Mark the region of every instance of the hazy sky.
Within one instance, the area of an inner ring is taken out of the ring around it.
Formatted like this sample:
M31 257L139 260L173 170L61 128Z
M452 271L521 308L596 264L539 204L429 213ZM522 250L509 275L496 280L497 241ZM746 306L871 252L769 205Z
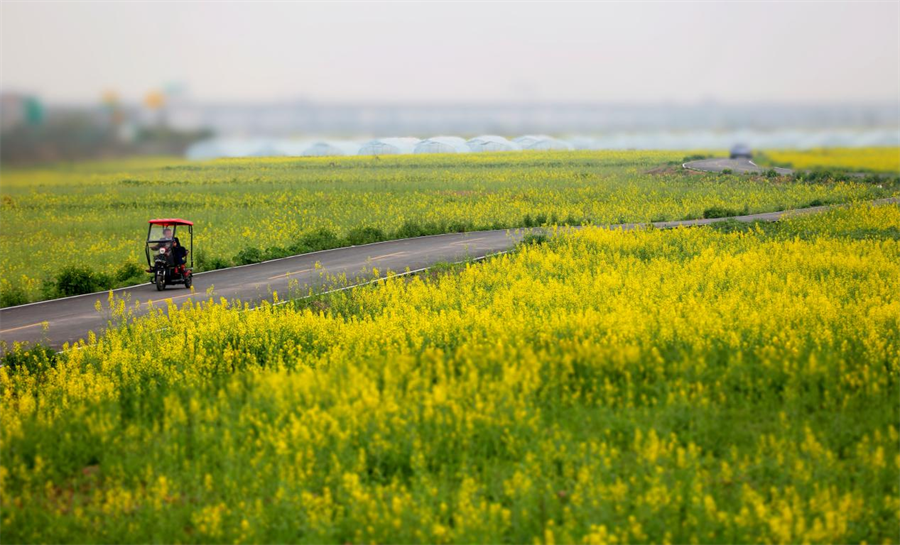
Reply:
M790 101L897 100L900 93L900 3L590 3L227 3L14 3L2 2L0 89L34 92L51 101L97 101L105 89L115 89L125 100L138 100L150 89L178 82L196 99L252 101L303 98L322 101L495 101L502 100L579 101Z

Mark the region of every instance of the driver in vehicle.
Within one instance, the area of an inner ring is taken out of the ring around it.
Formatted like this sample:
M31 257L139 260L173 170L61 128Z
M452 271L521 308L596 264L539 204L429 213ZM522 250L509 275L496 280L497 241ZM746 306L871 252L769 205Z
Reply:
M162 237L157 245L151 247L151 249L155 251L161 248L169 248L173 239L172 235L173 233L172 228L167 227L163 230Z

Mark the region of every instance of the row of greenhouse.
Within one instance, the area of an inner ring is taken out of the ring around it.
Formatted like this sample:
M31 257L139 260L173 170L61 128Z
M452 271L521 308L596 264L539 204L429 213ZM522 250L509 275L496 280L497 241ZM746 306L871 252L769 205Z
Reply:
M564 140L544 135L528 135L510 139L494 135L483 135L468 140L452 136L438 136L422 140L415 138L383 138L366 141L336 140L257 139L237 139L217 138L196 143L187 150L187 157L193 159L208 159L224 157L379 155L388 154L496 152L531 150L695 150L730 149L737 141L755 149L802 149L844 147L900 146L900 135L895 128L871 128L867 129L794 130L763 131L751 130L726 132L710 131L640 133L613 133L597 136L572 136Z
M313 156L385 155L439 153L507 152L530 150L572 150L576 147L568 142L545 135L527 135L512 139L494 135L483 135L468 140L453 136L438 136L422 140L415 138L381 138L362 142L343 140L300 141L290 140L212 139L196 143L188 149L186 154L189 159L208 159L228 157Z

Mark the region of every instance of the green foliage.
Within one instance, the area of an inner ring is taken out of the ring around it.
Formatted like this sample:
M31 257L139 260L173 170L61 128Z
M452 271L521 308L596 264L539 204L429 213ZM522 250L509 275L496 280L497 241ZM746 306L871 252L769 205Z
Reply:
M741 215L739 211L734 209L721 207L712 207L703 211L703 219L730 217Z
M543 233L527 233L523 238L521 242L522 245L540 245L544 244L549 241L549 237Z
M766 222L743 222L731 219L726 219L725 221L717 222L711 224L707 227L713 230L724 233L747 232L752 232L757 225L765 226Z
M25 304L29 302L28 296L25 290L20 285L8 284L0 291L0 306L5 307Z
M105 273L98 271L86 266L81 266L73 265L63 268L56 278L54 287L56 295L60 297L78 295L96 292L108 289L112 289L114 284L111 276Z
M127 284L136 283L141 280L144 280L147 274L144 268L134 262L129 261L122 264L115 272L115 279L117 282Z
M302 251L296 253L303 253L330 249L342 246L343 244L339 237L331 230L324 228L320 228L303 236L302 236L297 244L293 249Z
M195 266L197 271L206 271L222 269L233 265L231 261L220 256L209 256L205 250L197 250L195 257Z
M831 183L839 181L844 181L850 178L846 174L826 169L816 169L814 170L795 172L793 176L796 181L804 183Z
M685 163L693 161L702 160L710 158L710 154L693 154L684 157L680 163Z
M27 373L34 376L39 375L47 370L56 367L58 356L55 351L41 344L37 344L29 347L19 347L5 353L2 359L2 364L12 372L17 373Z
M548 220L548 215L545 213L539 213L533 216L530 214L526 214L522 220L521 225L525 227L539 227L547 225L551 223L557 223L557 220L555 218L552 222Z
M455 220L448 223L445 231L460 233L475 230L475 226L471 222L463 220Z
M242 265L257 263L263 261L263 253L259 248L253 247L248 247L241 250L235 257L235 263Z
M282 258L291 255L290 251L288 249L278 246L266 248L262 255L262 261L265 261Z
M387 238L381 229L374 227L357 227L348 231L346 238L348 244L353 245L358 245L372 243L382 241Z
M408 238L428 235L433 233L428 232L425 227L421 226L417 221L412 220L408 220L399 227L395 233L395 238Z

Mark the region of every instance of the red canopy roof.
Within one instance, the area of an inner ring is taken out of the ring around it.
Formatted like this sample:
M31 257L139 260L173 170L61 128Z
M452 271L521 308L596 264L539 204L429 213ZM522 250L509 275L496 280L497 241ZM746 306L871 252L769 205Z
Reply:
M187 220L175 218L166 218L162 219L153 219L149 220L148 224L169 225L188 225L192 226L193 222Z

